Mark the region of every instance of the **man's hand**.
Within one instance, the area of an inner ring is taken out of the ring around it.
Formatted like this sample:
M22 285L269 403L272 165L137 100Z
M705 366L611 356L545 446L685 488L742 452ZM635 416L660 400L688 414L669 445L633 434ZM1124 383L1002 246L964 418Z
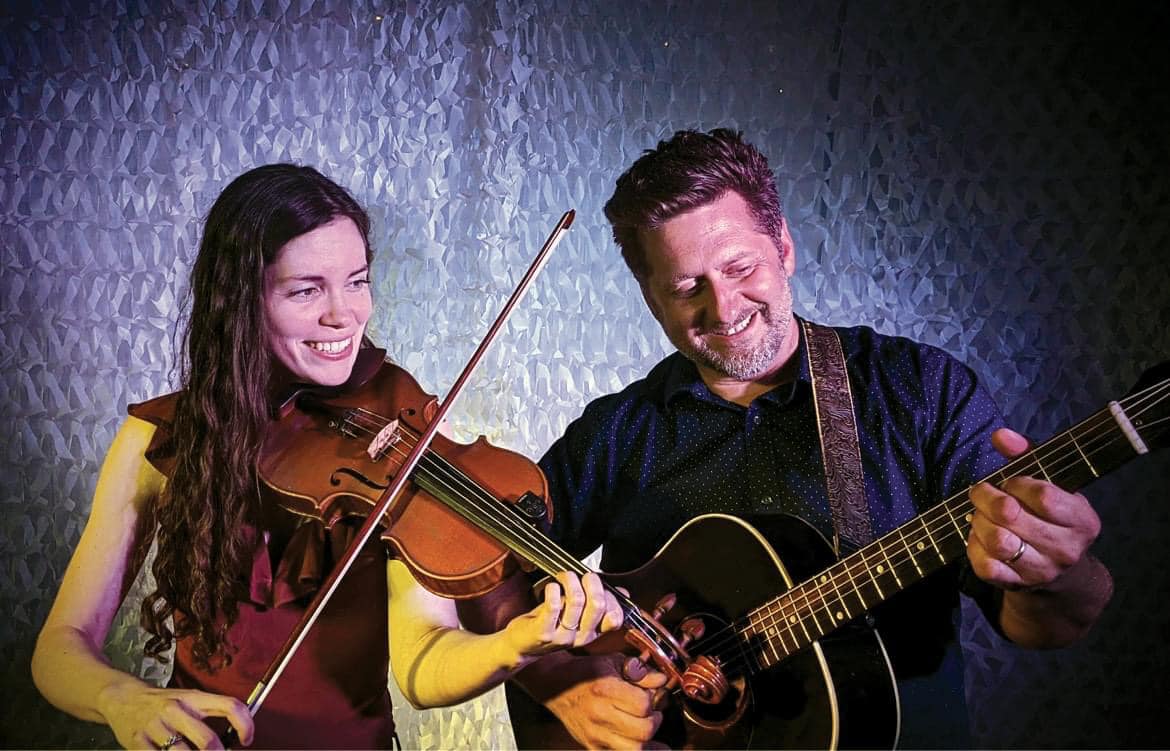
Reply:
M662 713L656 709L656 698L667 680L664 674L638 666L627 671L635 681L631 682L622 677L620 665L627 659L619 655L596 657L573 657L573 665L565 665L566 673L588 676L569 685L544 701L545 705L558 719L578 742L590 749L645 748L662 747L650 742L662 721Z
M1066 492L1048 481L1022 476L1007 480L1000 489L985 482L972 488L970 495L975 511L966 550L974 573L981 579L1006 590L999 621L1005 635L1020 645L1039 648L1066 646L1085 634L1096 621L1112 593L1112 580L1106 567L1087 552L1100 531L1100 519L1083 494ZM1000 429L993 434L992 443L1007 459L1019 456L1028 449L1028 441L1014 431Z
M1004 589L1059 587L1061 577L1080 562L1101 530L1099 517L1083 495L1069 493L1048 482L1031 477L1016 477L1006 481L1001 489L984 482L971 490L971 500L976 509L968 542L968 557L977 576ZM995 432L992 441L998 451L1009 459L1022 454L1029 448L1026 439L1013 431L1002 429Z

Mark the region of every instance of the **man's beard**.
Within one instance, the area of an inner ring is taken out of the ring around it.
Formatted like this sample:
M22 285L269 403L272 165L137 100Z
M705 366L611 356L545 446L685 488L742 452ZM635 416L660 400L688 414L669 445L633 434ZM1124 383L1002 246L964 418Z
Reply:
M751 380L763 374L776 365L776 359L786 343L788 332L784 316L776 317L773 307L765 305L757 311L766 329L762 340L754 347L735 348L725 352L718 352L707 346L705 340L701 338L696 342L686 341L683 346L675 345L687 358L724 376L743 381Z

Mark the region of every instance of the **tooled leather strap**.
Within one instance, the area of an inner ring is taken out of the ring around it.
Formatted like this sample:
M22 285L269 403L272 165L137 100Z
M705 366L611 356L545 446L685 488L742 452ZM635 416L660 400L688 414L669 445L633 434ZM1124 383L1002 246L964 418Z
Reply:
M839 556L841 539L859 548L874 539L866 498L853 400L840 341L834 329L802 320L813 388L814 400L820 437L828 498L834 522L834 550Z

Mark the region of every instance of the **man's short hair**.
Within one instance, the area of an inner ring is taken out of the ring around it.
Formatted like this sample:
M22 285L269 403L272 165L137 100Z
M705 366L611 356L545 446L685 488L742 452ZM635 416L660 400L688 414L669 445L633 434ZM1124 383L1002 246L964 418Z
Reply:
M639 282L644 282L649 271L638 235L640 229L655 229L678 215L713 202L730 191L735 191L746 201L759 231L772 237L779 249L783 217L774 179L765 156L753 146L744 141L741 132L725 128L718 128L706 133L690 130L677 131L669 140L660 142L655 149L645 151L617 181L614 193L603 208L625 262Z

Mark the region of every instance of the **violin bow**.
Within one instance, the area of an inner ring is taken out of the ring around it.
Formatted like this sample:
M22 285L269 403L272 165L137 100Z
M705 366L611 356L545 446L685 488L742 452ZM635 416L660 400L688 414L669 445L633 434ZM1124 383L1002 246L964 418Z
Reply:
M540 272L574 220L575 211L570 209L562 215L527 271L434 414L427 427L403 462L399 471L372 509L343 556L334 567L306 609L300 620L249 696L246 703L250 715L255 716L275 684L289 664L310 629L322 612L343 578L374 531L410 478L413 471L427 449L446 414L516 306ZM224 740L235 740L234 728L230 728Z

